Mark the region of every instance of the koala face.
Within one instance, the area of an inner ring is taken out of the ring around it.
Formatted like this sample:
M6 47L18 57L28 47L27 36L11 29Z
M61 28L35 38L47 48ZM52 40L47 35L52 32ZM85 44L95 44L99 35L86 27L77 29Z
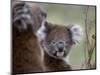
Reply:
M65 27L57 26L55 26L46 37L44 41L43 39L43 46L47 53L51 56L55 58L59 58L66 57L70 50L72 45L73 45L73 41L72 40L70 31Z
M46 23L46 25L44 25L39 29L37 34L38 38L41 43L42 49L50 56L57 59L61 59L65 57L69 54L70 51L72 46L73 46L73 44L77 43L79 41L79 37L81 37L82 32L80 31L82 31L80 27L81 26L76 25L68 26L61 26L55 25L55 26L51 24Z

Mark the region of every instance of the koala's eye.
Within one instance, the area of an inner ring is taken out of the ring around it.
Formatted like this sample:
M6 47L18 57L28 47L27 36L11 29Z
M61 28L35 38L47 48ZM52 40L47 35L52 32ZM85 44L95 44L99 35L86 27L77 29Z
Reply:
M47 15L46 12L41 12L41 15L45 17L46 19Z
M69 43L69 41L65 41L65 43Z
M53 44L55 44L55 41L52 41Z

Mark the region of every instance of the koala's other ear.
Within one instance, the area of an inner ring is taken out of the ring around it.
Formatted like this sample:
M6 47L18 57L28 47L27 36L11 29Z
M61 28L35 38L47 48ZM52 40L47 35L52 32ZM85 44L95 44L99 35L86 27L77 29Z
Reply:
M52 28L56 27L54 26L50 23L49 23L46 21L45 21L41 23L43 24L41 26L38 30L36 34L37 37L39 41L41 41L45 39L46 37L46 35L47 37L52 29Z
M47 12L45 12L40 8L38 7L40 6L31 3L31 4L27 2L21 1L13 1L12 4L12 11L13 17L12 15L13 26L17 28L19 31L26 30L28 29L26 28L31 28L34 33L35 31L36 30L40 27L42 22L46 17L47 16L46 13Z
M80 25L73 25L69 26L69 29L71 33L72 39L72 41L76 44L77 42L78 44L81 39L83 34L83 31Z
M24 30L28 29L27 28L27 27L28 24L32 24L33 23L32 20L30 12L28 7L25 2L21 1L15 1L13 2L12 3L12 15L13 13L12 17L13 25L17 28L18 28L19 31Z

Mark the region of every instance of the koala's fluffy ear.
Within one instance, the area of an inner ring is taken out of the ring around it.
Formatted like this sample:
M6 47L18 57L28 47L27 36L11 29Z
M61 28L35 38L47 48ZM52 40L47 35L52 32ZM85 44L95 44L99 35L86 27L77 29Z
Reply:
M41 25L40 22L41 24L40 20L43 21L46 17L46 13L40 9L36 8L38 7L38 5L36 6L33 4L31 3L30 5L28 2L20 1L13 1L12 4L12 15L13 13L12 19L14 27L16 27L19 31L26 30L27 30L28 26L30 28L32 28L33 33L35 29L36 31L40 26L38 25ZM31 6L34 5L33 7Z
M71 33L72 39L72 40L74 43L78 43L82 38L83 34L83 31L80 25L73 25L69 26L69 29Z
M25 3L25 2L18 1L14 1L13 3L12 1L12 15L13 13L12 19L13 23L16 28L18 28L19 31L24 30L26 30L27 29L27 25L30 23L32 23L31 18L31 16L28 8L26 4Z
M45 39L46 37L46 35L47 37L49 33L52 29L52 28L56 27L54 26L50 23L48 23L48 22L44 20L42 23L41 27L39 28L36 34L37 37L39 41L41 41Z

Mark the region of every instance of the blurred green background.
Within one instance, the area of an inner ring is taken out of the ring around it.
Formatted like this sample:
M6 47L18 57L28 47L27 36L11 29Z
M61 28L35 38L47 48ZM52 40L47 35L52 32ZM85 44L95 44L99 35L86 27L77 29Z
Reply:
M85 33L85 20L86 16L85 11L86 13L86 8L89 7L87 17L88 15L88 24L89 28L88 26L89 33L89 37L91 38L90 36L94 33L95 35L95 28L96 24L95 26L96 22L95 24L96 18L96 14L95 16L96 12L95 14L96 7L94 6L78 5L62 4L56 4L40 3L36 3L39 4L42 9L43 7L45 11L46 9L47 15L47 21L52 23L62 25L66 25L66 26L70 24L77 24L82 26L84 35L81 42L73 47L69 55L69 62L73 67L75 69L81 69L83 63L84 63L86 57L87 59L87 54L85 53L86 49L85 46L86 48L86 44L85 40L86 42ZM95 61L95 51L94 51L92 60Z

